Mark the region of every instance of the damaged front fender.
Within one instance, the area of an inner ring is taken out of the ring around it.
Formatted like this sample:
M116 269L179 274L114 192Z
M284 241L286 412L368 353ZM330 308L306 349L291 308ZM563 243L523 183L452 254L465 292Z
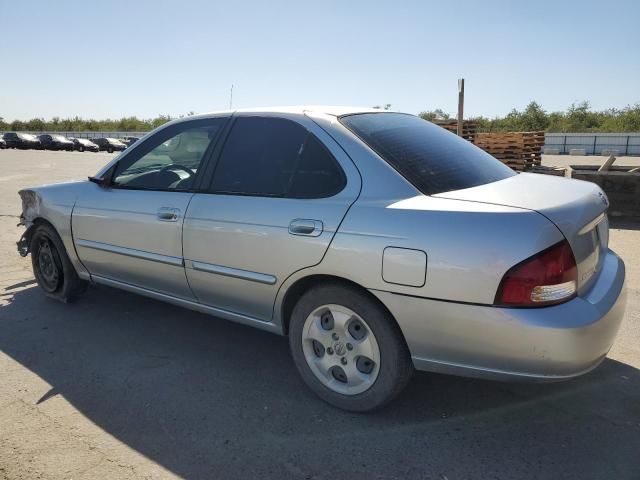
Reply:
M31 237L35 226L34 221L40 215L41 203L41 197L36 191L28 189L23 189L18 192L22 201L22 212L20 216L20 221L17 226L27 226L26 230L17 242L17 249L20 256L25 257L29 254L30 250Z
M27 188L19 191L22 203L22 211L19 225L27 227L17 244L19 254L24 256L29 254L31 240L36 228L42 224L50 225L59 236L71 261L79 276L86 280L90 279L90 275L79 259L73 242L72 225L72 217L74 206L80 194L90 194L87 190L95 187L89 181L72 181L63 183L45 185Z
M22 211L20 217L20 223L17 225L23 225L29 227L33 224L33 220L40 215L41 205L41 196L35 190L27 189L23 189L18 192L22 202Z

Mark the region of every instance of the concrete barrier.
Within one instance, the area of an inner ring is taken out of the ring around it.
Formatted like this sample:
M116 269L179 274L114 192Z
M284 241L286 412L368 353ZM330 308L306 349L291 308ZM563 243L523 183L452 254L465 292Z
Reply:
M599 166L583 165L571 165L570 172L572 178L582 180L593 182L600 186L607 196L610 202L609 215L613 216L628 217L640 217L640 171L630 172L634 167L612 166L606 171L597 172Z

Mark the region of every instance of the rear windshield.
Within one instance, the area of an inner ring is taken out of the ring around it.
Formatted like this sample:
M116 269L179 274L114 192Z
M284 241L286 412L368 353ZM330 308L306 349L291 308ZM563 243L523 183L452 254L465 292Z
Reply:
M341 123L354 133L419 190L426 195L430 195L482 185L504 179L514 175L514 171L471 143L431 123L409 114L389 113L368 113L344 116L340 118Z

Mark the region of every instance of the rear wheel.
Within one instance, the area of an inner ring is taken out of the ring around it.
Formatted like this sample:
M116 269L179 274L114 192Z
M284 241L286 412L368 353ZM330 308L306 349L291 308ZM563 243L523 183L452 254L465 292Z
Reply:
M64 248L62 241L53 228L45 224L37 226L31 238L30 248L34 275L39 286L44 290L47 295L65 302L72 300L86 290L87 283L79 278Z
M351 286L331 284L315 287L302 296L292 312L289 337L291 351L296 365L304 381L322 399L333 405L346 410L364 412L382 407L398 395L409 381L413 372L413 367L407 347L395 321L387 311L366 293Z

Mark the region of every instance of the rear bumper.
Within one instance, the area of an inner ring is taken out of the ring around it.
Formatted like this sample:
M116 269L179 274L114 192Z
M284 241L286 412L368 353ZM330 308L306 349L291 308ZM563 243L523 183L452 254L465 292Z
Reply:
M614 252L608 251L597 279L586 294L560 305L540 308L506 308L455 303L400 295L387 292L372 291L389 309L397 320L406 340L417 369L485 378L504 379L558 380L581 375L596 367L605 357L613 343L623 318L626 302L624 263Z

